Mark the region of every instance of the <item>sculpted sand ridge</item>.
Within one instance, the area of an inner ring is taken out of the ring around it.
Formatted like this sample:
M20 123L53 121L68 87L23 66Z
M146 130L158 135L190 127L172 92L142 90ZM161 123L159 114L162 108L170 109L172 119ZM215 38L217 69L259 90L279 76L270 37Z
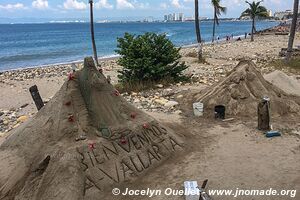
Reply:
M86 58L83 69L69 76L68 80L48 104L37 113L37 115L14 131L0 147L1 169L15 169L4 173L0 173L0 199L58 199L83 199L99 195L105 190L110 190L116 185L120 185L124 182L134 180L145 172L157 166L175 152L183 148L183 142L172 130L162 125L151 117L126 102L100 72L96 68L91 58Z

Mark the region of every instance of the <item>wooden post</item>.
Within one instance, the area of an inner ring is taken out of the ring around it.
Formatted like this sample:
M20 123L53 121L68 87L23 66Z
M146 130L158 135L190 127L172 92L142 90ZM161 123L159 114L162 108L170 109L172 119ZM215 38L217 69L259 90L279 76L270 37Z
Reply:
M264 131L269 131L270 129L270 103L269 99L265 99L265 97L258 105L258 129Z
M43 101L39 93L38 89L36 85L35 85L31 87L30 87L29 91L30 91L32 97L38 110L40 110L44 105Z

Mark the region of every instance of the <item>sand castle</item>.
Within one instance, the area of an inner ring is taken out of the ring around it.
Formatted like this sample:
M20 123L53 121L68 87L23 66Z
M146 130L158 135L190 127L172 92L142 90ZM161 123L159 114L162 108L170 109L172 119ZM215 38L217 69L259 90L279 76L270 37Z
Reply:
M143 112L128 104L106 79L96 68L92 58L86 58L83 69L70 75L68 80L50 102L45 106L29 121L14 131L0 147L0 198L5 200L12 199L45 200L58 199L89 199L105 190L110 190L115 186L135 179L142 174L158 165L175 152L183 149L183 141L170 129L164 126Z
M286 114L297 114L300 110L300 99L291 95L287 94L283 91L265 80L260 72L256 68L255 64L251 61L241 61L230 73L224 80L209 88L193 96L192 98L197 101L204 103L204 112L207 114L213 114L214 107L218 105L224 105L226 108L226 114L232 115L249 116L257 116L257 106L264 96L268 96L271 101L271 110L273 116L278 116Z

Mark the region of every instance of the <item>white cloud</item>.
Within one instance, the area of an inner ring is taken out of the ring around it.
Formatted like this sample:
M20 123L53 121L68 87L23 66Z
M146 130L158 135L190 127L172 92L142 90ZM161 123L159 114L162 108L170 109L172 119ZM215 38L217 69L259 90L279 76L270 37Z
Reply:
M25 9L27 8L23 5L25 4L19 3L15 3L17 4L12 4L0 5L0 9L10 10Z
M117 0L117 9L133 9L136 7L132 4L134 3L132 3L127 0Z
M168 4L166 3L161 3L159 7L162 9L167 9L168 8Z
M177 8L181 8L184 6L180 4L179 0L171 0L171 5Z
M35 8L40 9L45 9L49 7L48 2L47 0L36 0L32 2L32 6Z
M108 9L113 9L113 5L109 4L107 0L99 0L99 1L95 3L95 8L99 9L103 8Z
M83 2L75 0L66 0L63 5L64 8L67 9L83 10L87 8L87 4L86 4Z

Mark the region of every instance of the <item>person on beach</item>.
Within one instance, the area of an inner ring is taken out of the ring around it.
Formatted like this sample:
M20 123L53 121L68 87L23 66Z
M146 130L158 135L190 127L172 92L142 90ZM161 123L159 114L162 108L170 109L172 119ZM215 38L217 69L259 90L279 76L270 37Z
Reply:
M245 39L247 39L247 32L245 32Z

